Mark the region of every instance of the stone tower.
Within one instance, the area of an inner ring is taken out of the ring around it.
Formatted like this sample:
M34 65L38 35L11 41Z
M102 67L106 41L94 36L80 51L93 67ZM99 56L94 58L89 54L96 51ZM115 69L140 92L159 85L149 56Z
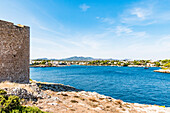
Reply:
M29 57L30 49L29 51L30 41L30 28L26 26L22 25L14 25L13 23L0 20L0 82L4 81L8 81L20 83L29 83Z

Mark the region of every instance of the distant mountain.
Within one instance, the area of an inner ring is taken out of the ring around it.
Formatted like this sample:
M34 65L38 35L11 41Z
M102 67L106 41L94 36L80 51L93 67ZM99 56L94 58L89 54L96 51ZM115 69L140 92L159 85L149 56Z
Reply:
M36 59L31 59L34 60L50 60L47 58L38 58Z
M81 57L75 56L72 57L60 59L51 59L45 58L31 59L34 60L56 60L69 61L86 61L99 60L119 60L117 59L111 59L113 58L107 59L97 58L87 57L79 56Z
M87 61L96 60L94 58L90 57L84 57L80 56L82 57L74 56L72 57L61 59L59 60L70 61Z

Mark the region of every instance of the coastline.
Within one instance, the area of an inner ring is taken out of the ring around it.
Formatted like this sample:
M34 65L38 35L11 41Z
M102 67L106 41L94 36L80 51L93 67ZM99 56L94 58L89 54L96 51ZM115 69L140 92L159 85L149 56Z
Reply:
M42 65L30 65L30 67L62 67L71 66L69 65L62 65L54 66Z
M25 100L22 105L29 106L35 106L39 108L43 111L51 112L54 113L59 112L57 113L64 112L88 112L95 113L99 112L104 113L108 113L112 112L119 113L152 113L157 112L166 113L170 112L170 107L161 106L155 105L150 105L134 103L123 102L122 100L118 100L111 97L99 94L95 92L91 92L85 91L66 85L54 83L43 82L39 82L32 80L31 79L30 84L22 84L12 83L8 82L0 83L0 88L5 90L10 94L19 96L21 99L25 99Z
M79 65L77 63L77 66L112 66L123 67L147 67L143 65L130 65L126 66L112 65L83 65L79 64ZM41 65L30 65L30 67L61 67L72 66L70 65L59 65L55 66ZM158 67L156 66L147 66L150 67Z
M170 69L161 69L157 70L154 70L154 72L166 73L170 73Z

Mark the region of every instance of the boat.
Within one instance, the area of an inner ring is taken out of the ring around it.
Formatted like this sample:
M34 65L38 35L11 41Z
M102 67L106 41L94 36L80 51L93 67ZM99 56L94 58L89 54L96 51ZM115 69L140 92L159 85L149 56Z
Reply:
M149 67L144 67L144 69L149 69Z

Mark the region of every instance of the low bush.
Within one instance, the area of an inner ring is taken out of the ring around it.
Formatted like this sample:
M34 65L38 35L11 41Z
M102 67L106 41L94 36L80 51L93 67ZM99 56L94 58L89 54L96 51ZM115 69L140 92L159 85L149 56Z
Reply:
M8 94L7 93L7 92L1 89L0 90L0 95Z
M166 63L165 65L164 63L164 67L170 68L170 63Z
M46 113L42 111L36 107L29 107L21 106L20 104L20 100L18 96L11 95L9 96L4 94L7 94L7 92L3 90L0 89L0 113Z
M19 106L20 106L20 102L19 97L15 96L8 96L0 95L0 104L1 108L0 109L3 111L9 112L11 110Z
M42 111L36 107L27 107L23 106L20 106L16 107L16 108L11 110L9 113L47 113ZM6 113L8 113L7 111ZM4 113L5 113L5 112L4 111Z

